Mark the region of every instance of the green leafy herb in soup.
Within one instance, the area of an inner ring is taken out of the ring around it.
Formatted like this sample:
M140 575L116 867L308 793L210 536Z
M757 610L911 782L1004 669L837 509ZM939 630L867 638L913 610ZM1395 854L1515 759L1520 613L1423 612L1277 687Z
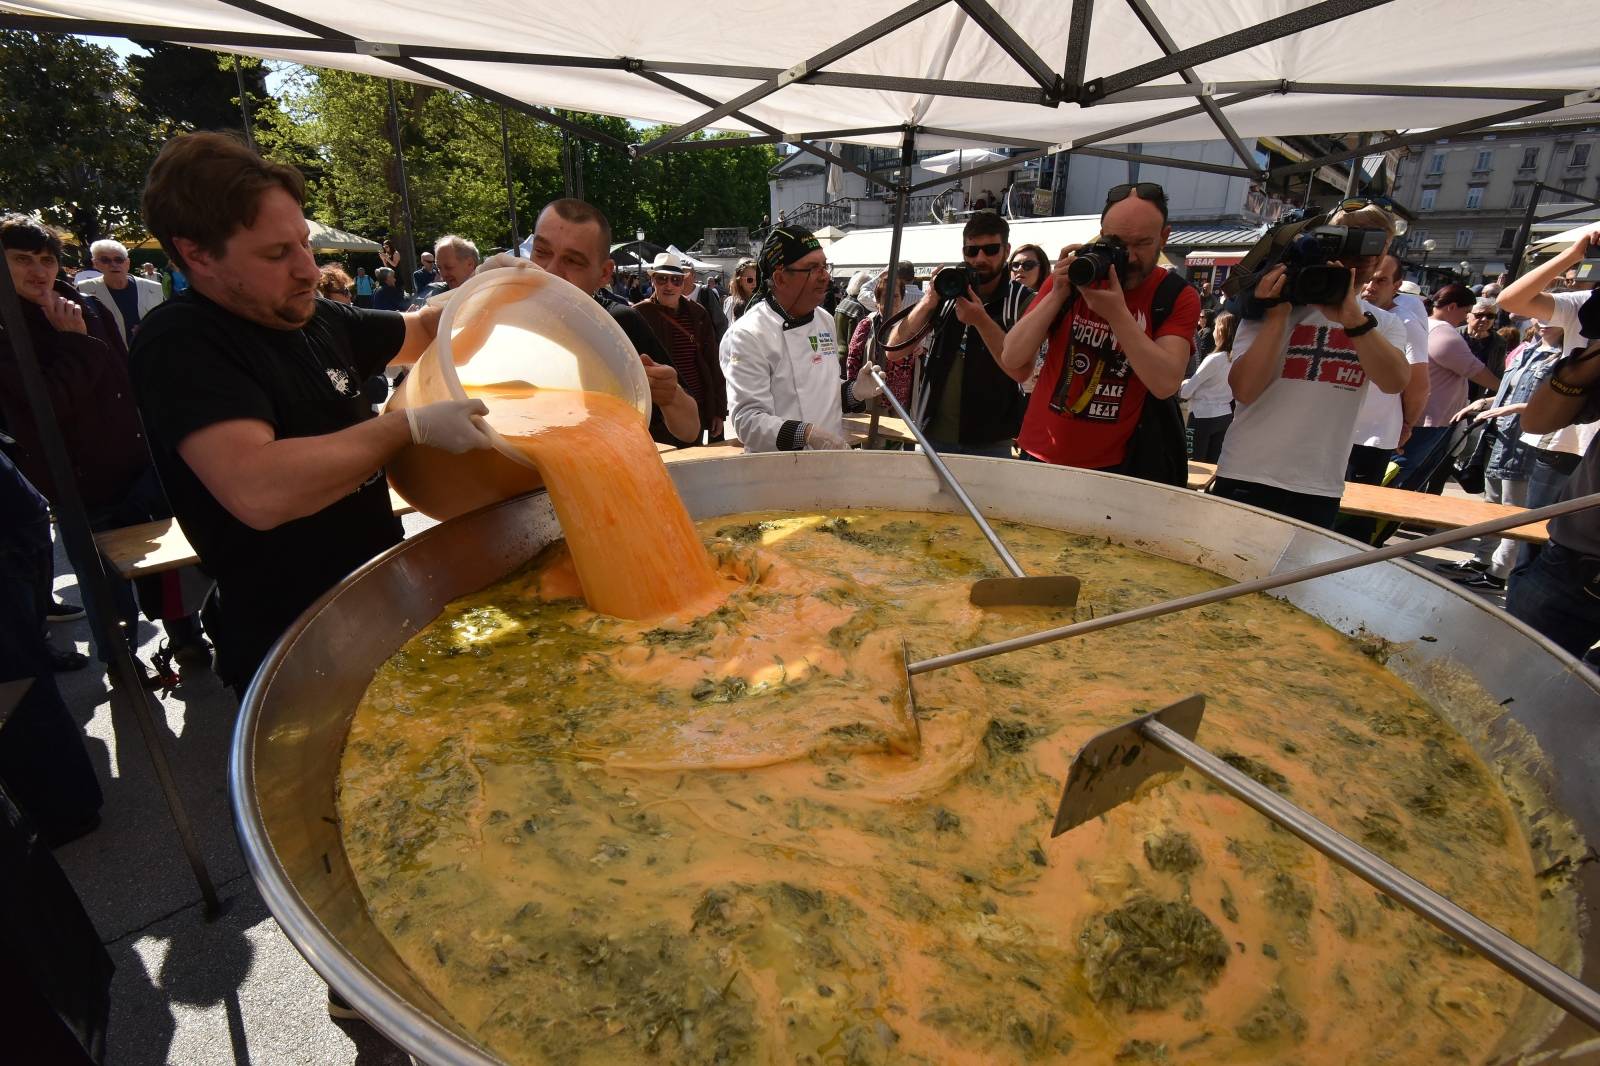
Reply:
M727 516L700 527L735 592L711 614L639 623L598 616L576 600L540 599L560 552L449 608L380 670L354 718L341 770L339 805L346 850L374 919L418 978L476 1039L512 1063L950 1063L1037 1062L1306 1063L1486 1061L1523 998L1520 985L1191 773L1053 841L1048 834L1071 755L1094 732L1198 691L1209 697L1200 740L1242 770L1525 942L1533 941L1537 895L1528 848L1494 779L1440 716L1352 642L1278 600L1255 596L918 677L919 745L903 690L900 639L917 658L1067 621L1043 607L980 612L966 602L971 580L998 572L989 549L963 518L874 512ZM1081 575L1080 618L1215 587L1216 576L1087 537L1010 525L1001 531L1028 572Z

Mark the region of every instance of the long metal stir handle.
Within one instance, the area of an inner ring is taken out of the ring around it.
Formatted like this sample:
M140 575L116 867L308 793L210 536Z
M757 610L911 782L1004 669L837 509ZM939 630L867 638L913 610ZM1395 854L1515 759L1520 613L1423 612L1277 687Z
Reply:
M1027 576L943 461L926 437L889 388L881 369L875 364L869 364L871 375L882 390L882 396L905 424L921 447L937 475L977 524L985 537L1014 577L1023 578Z
M1600 995L1573 976L1265 787L1222 761L1204 748L1155 720L1140 725L1140 732L1153 743L1181 759L1214 783L1472 949L1563 1009L1600 1031Z
M1128 623L1173 613L1303 581L1342 572L1488 534L1496 533L1590 508L1600 505L1600 492L1531 510L1370 551L1362 552L1177 599L1112 614L911 663L908 667L909 675L917 675Z

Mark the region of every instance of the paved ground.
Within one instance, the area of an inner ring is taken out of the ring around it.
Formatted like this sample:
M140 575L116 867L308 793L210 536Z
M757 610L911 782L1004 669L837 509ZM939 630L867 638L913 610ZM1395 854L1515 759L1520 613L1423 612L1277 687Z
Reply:
M186 865L135 724L111 713L104 674L97 665L58 676L66 701L83 726L107 797L101 829L57 852L116 964L108 1066L247 1064L404 1066L406 1058L363 1025L331 1022L326 1014L323 984L277 928L245 872L228 812L225 779L226 752L237 709L232 696L208 673L189 679L163 701L166 734L163 738L209 868L227 907L220 919L206 924L200 912L200 895ZM53 626L55 642L89 651L86 623ZM77 603L76 583L58 547L57 595ZM158 632L146 623L140 655L145 661L156 648ZM1466 557L1467 551L1445 550L1432 554L1439 561ZM431 523L411 515L406 528L413 533Z

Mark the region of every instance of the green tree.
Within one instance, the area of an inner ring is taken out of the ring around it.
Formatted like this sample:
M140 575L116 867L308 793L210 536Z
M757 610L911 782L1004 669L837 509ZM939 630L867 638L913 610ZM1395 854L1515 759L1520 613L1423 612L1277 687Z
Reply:
M156 147L150 125L142 115L129 78L112 51L66 35L0 32L0 203L7 209L38 212L48 221L70 231L82 249L111 231L129 237L143 235L138 222L139 195Z
M405 244L399 175L389 123L388 88L382 79L342 71L304 70L290 76L280 109L265 114L256 136L266 152L300 166L308 178L308 213L320 220L378 240L387 235ZM771 148L699 149L635 160L608 146L569 136L566 145L581 171L583 196L606 212L620 241L642 227L652 239L686 246L699 239L706 226L753 224L767 208L767 172L778 160ZM412 246L425 249L439 234L456 233L474 240L482 248L511 246L513 236L507 208L499 106L462 93L397 80L395 87L415 229ZM507 114L518 237L526 236L543 204L565 194L562 131L527 114ZM637 129L621 118L564 112L569 120L624 142L646 139L657 131Z
M159 42L137 41L149 54L128 56L127 67L133 83L133 91L145 118L165 136L192 130L243 130L238 87L239 74L243 76L253 124L261 124L263 113L276 107L266 87L267 70L262 60Z

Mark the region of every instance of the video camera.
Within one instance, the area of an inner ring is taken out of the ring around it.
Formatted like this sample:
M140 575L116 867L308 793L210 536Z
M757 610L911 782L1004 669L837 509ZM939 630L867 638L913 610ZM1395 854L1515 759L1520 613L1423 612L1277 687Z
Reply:
M947 302L962 298L968 291L969 287L975 289L982 283L976 271L968 266L962 265L942 268L935 273L931 282L932 287L941 300Z
M1067 271L1068 280L1075 286L1084 287L1107 278L1112 268L1116 269L1119 279L1126 277L1128 262L1128 251L1123 241L1117 236L1102 236L1078 249Z
M1255 287L1267 271L1280 264L1286 267L1285 285L1277 302L1287 301L1295 305L1337 305L1344 301L1350 286L1349 267L1340 265L1354 258L1382 254L1389 236L1384 230L1325 225L1326 213L1313 213L1279 222L1249 251L1222 288L1228 296L1244 295L1246 303L1271 304L1253 297Z

